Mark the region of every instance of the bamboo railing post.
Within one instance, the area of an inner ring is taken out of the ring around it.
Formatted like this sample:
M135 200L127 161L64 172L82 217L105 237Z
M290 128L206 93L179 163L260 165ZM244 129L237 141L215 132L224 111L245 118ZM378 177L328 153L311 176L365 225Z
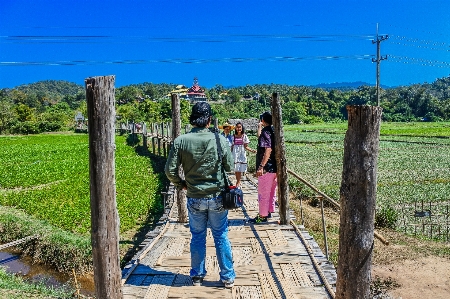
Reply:
M157 132L157 128L155 123L152 123L152 146L153 154L156 155L156 149L157 143L156 145L157 138L156 140Z
M142 127L143 143L144 148L147 150L148 150L147 137L147 126L145 122L143 122Z
M215 131L219 132L218 131L218 120L219 119L215 118L213 119L213 123Z
M324 214L323 199L324 201L323 197L320 197L321 213L322 217L323 233L325 249L326 257L328 261L329 259L328 245L327 236L326 223Z
M289 192L285 148L284 136L282 120L282 113L281 104L277 93L273 93L272 98L272 124L274 128L274 132L276 145L275 156L277 167L278 201L279 205L280 225L285 225L289 224L290 219L289 214Z
M370 106L347 106L348 116L348 128L344 142L344 151L342 181L340 191L341 210L340 214L339 245L336 292L336 299L350 299L369 298L371 277L372 257L374 242L374 226L377 178L377 162L379 147L379 138L382 108Z
M160 129L163 129L161 128L160 128L160 124L157 124L157 131L156 129L157 135L156 133L157 137L157 141L158 151L158 155L161 156L161 138L162 138L160 134Z
M180 102L178 94L171 94L172 106L172 141L174 141L177 137L181 135L181 117ZM188 217L186 201L186 192L183 190L176 190L176 196L178 211L178 222L182 223L186 223ZM179 174L184 180L184 172L182 167L180 164L179 170Z
M115 99L114 92L115 76L105 76L101 77L94 77L85 79L86 98L89 123L89 154L90 188L91 224L91 237L94 272L94 279L96 298L122 298L120 261L119 254L119 220L116 202L115 165L115 133L114 129L115 113Z

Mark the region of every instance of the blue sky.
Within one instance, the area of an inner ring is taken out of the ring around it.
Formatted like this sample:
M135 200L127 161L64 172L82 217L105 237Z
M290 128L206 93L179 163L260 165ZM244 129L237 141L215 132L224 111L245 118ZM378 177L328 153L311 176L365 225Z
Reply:
M391 86L430 82L450 75L450 0L381 0L377 1L359 0L328 1L324 0L237 1L233 0L199 1L99 1L71 0L49 1L0 0L0 89L43 80L65 80L83 85L85 78L93 76L116 75L116 87L130 84L147 82L192 85L193 78L198 77L200 86L211 87L218 83L224 86L239 86L249 84L268 84L311 85L325 83L363 81L374 85L376 69L371 60L376 54L376 47L371 41L376 38L376 27L378 22L380 35L389 35L389 39L381 43L381 55L388 55L388 59L381 62L381 84Z

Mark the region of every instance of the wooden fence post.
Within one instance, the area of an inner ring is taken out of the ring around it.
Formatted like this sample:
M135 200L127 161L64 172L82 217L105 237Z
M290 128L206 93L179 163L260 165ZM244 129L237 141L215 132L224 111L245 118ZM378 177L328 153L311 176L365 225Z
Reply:
M281 104L277 93L272 93L272 103L271 107L272 113L272 123L274 130L276 144L275 157L277 165L277 182L279 210L280 220L280 224L285 225L289 224L290 219L289 214L289 195L288 182L287 167L285 151L285 145L283 128L282 119L282 113Z
M374 242L374 221L377 183L377 162L379 147L379 138L382 108L372 106L347 106L348 116L348 129L345 136L342 181L340 191L340 203L341 207L340 216L339 255L337 271L336 299L347 299L370 298L371 264Z
M153 154L156 155L156 149L157 143L156 145L158 131L157 130L157 125L154 123L152 123L152 142Z
M115 133L114 129L115 113L115 76L103 76L101 77L93 77L85 79L89 132L89 150L90 184L91 228L91 236L94 272L94 279L96 298L122 298L120 261L119 256L119 219L116 205L115 170Z
M172 106L172 141L180 135L181 135L181 113L180 102L178 94L171 94ZM176 190L176 195L178 211L178 222L182 223L186 223L188 218L186 198L186 191L182 190ZM179 170L179 174L184 180L184 172L182 167L180 164Z
M143 122L142 127L143 143L144 148L147 150L148 150L147 137L147 126L145 122Z

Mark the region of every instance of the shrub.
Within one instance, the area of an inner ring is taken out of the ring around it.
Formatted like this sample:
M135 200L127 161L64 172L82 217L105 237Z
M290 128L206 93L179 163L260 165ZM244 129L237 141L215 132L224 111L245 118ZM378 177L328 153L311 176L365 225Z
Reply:
M391 228L395 228L399 215L397 211L393 208L390 206L385 206L376 212L375 219L375 226L378 227Z
M36 134L41 132L37 123L33 121L23 121L25 122L20 122L11 128L12 133L21 134Z
M41 121L39 122L38 123L38 127L40 132L53 132L58 131L63 127L63 123L59 122Z

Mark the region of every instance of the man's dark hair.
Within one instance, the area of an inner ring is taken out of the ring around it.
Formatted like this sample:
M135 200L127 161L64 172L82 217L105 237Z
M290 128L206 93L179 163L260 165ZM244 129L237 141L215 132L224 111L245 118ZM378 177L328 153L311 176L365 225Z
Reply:
M209 122L210 118L212 115L212 111L210 105L206 102L198 102L192 107L192 111L189 120L191 125L199 127L206 127L206 126Z
M270 112L268 111L267 111L263 113L262 116L262 120L265 120L263 121L270 125L272 125L272 116Z

